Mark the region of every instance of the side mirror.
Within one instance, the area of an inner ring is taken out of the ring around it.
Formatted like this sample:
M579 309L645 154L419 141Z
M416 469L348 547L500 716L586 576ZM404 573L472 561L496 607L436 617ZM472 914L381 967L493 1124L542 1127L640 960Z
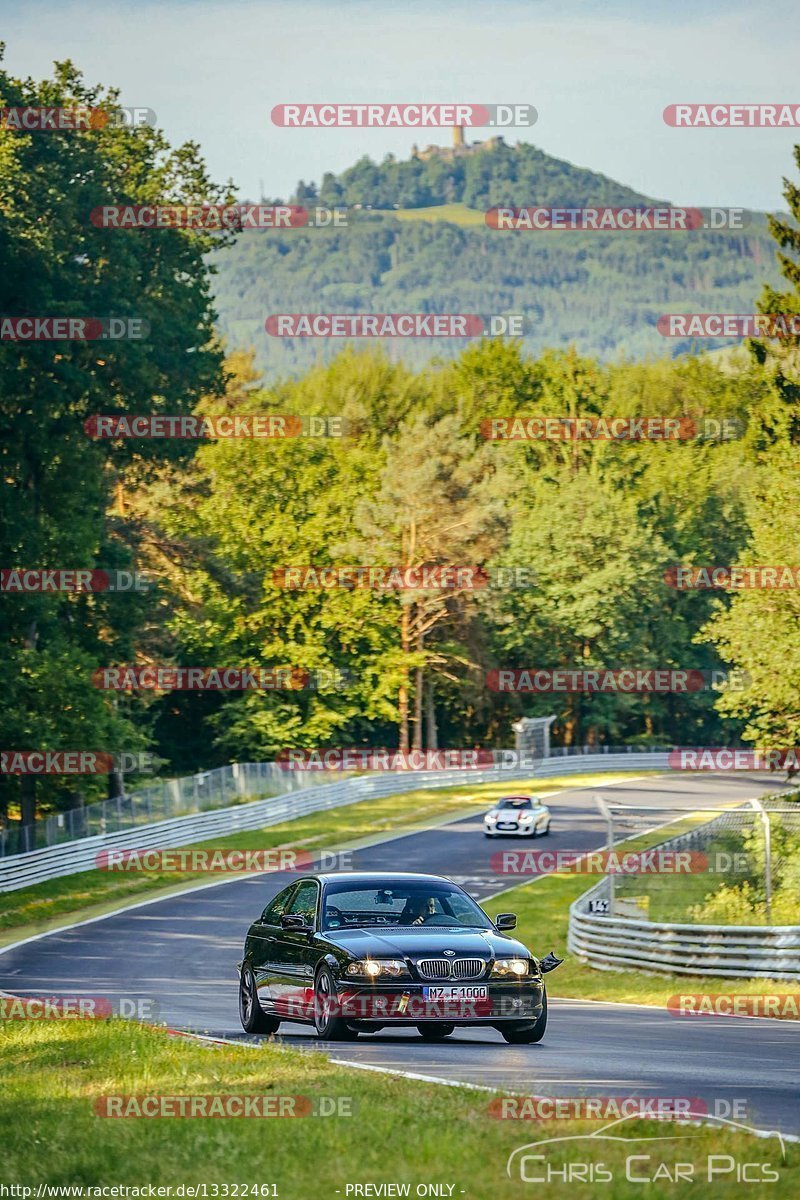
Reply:
M284 914L281 918L281 927L286 930L292 930L296 932L307 933L312 931L312 927L301 914Z
M500 913L495 920L495 925L498 930L512 929L516 927L517 921L516 914L510 913Z
M542 974L547 973L553 970L562 964L564 960L557 958L553 952L550 952L540 960L539 964Z

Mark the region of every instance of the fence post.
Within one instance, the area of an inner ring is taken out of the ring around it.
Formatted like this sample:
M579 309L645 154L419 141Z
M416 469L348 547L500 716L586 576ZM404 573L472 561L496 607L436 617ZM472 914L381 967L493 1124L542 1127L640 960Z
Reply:
M595 795L594 799L601 814L607 824L607 849L612 852L614 848L614 831L613 816L610 809L601 795ZM608 890L608 916L614 916L615 888L615 878L613 872L607 872Z
M759 800L751 799L750 804L760 817L764 835L765 859L765 912L767 925L771 925L772 870L771 857L771 831L769 815Z

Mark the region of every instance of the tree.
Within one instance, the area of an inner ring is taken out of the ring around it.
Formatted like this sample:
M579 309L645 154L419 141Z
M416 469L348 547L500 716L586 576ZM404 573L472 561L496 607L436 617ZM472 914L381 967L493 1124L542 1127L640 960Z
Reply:
M595 470L577 475L566 465L555 474L529 481L527 490L517 494L511 538L499 563L528 566L536 582L532 588L498 593L491 598L495 664L504 668L577 670L677 666L662 659L655 619L668 550L659 535L639 517L636 500L605 484ZM566 745L600 741L635 723L651 734L656 724L648 697L612 694L576 694L525 697L520 704L526 715L559 714L558 732Z
M729 604L720 601L698 637L715 645L724 659L747 673L750 682L746 691L726 693L719 699L719 710L746 720L743 737L765 748L788 748L800 744L800 714L797 699L800 683L800 605L797 589L756 589L733 592ZM752 407L750 439L752 488L747 508L749 539L737 565L750 566L797 566L800 537L800 337L785 336L776 341L754 340L750 347L769 385ZM764 314L800 314L800 231L783 219L770 216L770 230L780 249L778 258L782 274L789 287L781 291L766 285L758 306ZM800 188L786 178L784 194L795 222L800 218ZM800 169L800 146L794 148L795 163Z
M721 712L746 720L743 737L761 748L788 748L800 745L800 590L791 587L786 589L754 588L733 593L729 605L719 600L714 614L698 636L714 644L724 660L748 673L748 685L744 691L723 693L717 704ZM742 566L797 566L800 543L800 448L786 445L772 454L770 464L760 467L748 511L750 539L737 563Z
M57 64L52 81L17 80L0 70L0 92L5 106L56 106L99 109L111 118L103 127L64 133L0 131L0 310L7 315L139 318L150 331L146 340L0 341L0 467L0 560L4 567L130 567L136 564L137 532L125 519L124 490L166 458L186 458L192 447L173 441L93 442L83 429L86 418L99 413L188 413L200 396L221 386L221 352L213 343L213 311L204 254L225 239L182 229L137 230L96 228L88 216L98 206L150 202L181 203L220 200L229 193L211 185L194 144L172 150L158 129L129 130L113 119L120 108L117 92L88 86L69 62ZM152 616L153 606L141 597L19 594L6 597L7 627L5 653L8 685L0 718L0 743L22 749L73 749L69 741L85 731L89 749L138 749L146 723L127 717L93 688L90 670L132 650L135 627ZM25 820L35 819L33 788L27 793ZM97 747L95 738L109 736L122 744Z

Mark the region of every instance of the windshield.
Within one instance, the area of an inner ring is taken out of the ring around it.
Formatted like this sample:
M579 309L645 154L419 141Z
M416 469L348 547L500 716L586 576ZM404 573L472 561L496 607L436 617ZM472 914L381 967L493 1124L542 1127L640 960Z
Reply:
M323 930L375 927L456 927L492 929L491 923L479 907L465 892L453 885L434 883L399 883L394 885L389 881L382 885L332 884L326 887L321 926Z
M514 797L512 798L505 798L500 801L498 807L502 809L529 809L534 806L532 800L526 797Z

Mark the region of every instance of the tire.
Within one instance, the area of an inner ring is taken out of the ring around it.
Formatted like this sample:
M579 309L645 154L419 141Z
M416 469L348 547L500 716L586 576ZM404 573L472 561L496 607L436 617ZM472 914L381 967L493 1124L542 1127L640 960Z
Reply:
M248 963L244 963L241 968L239 992L239 1011L241 1024L246 1032L254 1034L269 1034L274 1033L278 1030L280 1023L278 1018L265 1014L261 1008L258 998L255 980L252 969Z
M542 832L539 836L545 836L549 835L550 831L550 826L551 824L549 820Z
M354 1040L358 1035L358 1031L350 1028L346 1022L331 1011L330 999L336 995L336 988L332 973L327 965L323 965L316 976L314 988L314 1022L317 1034L320 1039L335 1041Z
M417 1026L418 1031L424 1040L431 1041L436 1041L441 1040L451 1035L455 1029L455 1025L442 1022L433 1022L429 1024L421 1024Z
M545 1033L547 1022L547 999L545 990L543 994L543 1003L542 1012L535 1022L523 1023L497 1026L506 1042L513 1044L531 1044L541 1041Z

